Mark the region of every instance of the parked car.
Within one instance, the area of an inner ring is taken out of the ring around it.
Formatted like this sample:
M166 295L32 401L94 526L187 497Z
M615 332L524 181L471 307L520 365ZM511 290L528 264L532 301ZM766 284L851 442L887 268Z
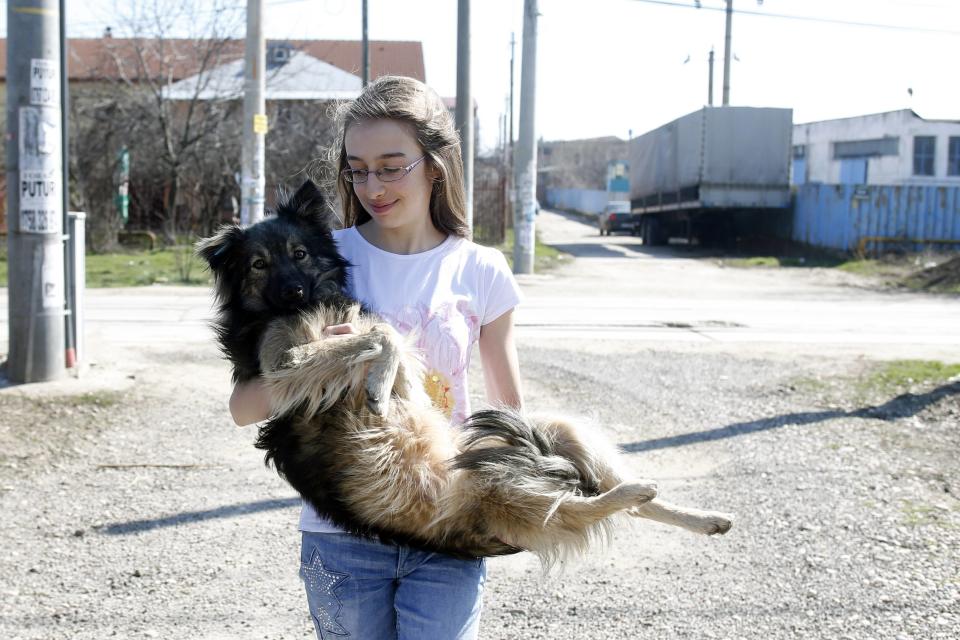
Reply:
M631 214L631 206L629 201L615 201L607 203L598 217L598 223L600 235L609 235L615 231L624 231L635 232L635 223L633 214Z

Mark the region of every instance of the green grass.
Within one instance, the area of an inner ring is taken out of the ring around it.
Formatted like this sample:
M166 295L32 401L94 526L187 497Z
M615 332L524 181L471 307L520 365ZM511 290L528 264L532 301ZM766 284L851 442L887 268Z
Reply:
M568 255L548 245L542 243L538 236L535 243L534 264L534 272L537 273L548 271L568 259ZM514 235L514 229L511 228L506 230L506 238L504 243L495 246L504 253L512 269L513 265L513 254L515 238Z
M919 289L919 285L912 286L907 276L918 271L916 257L889 257L882 259L858 258L849 258L839 255L834 256L826 254L802 257L786 256L758 256L723 259L718 262L724 266L747 269L756 268L830 268L856 275L890 281L902 281L903 285L909 288ZM960 285L951 285L934 289L939 292L955 293L960 292Z
M151 251L128 251L104 254L87 254L86 259L86 286L90 288L143 286L154 284L205 285L211 282L209 274L202 262L193 255L193 248L184 246ZM7 286L8 267L5 245L0 251L0 286Z
M146 251L92 255L87 256L86 274L88 287L122 287L139 286L155 284L177 284L200 285L208 284L211 280L203 264L193 253L192 247Z
M722 259L723 265L739 268L835 268L855 273L867 273L874 269L873 263L879 263L874 260L850 260L839 258L823 256L810 257L794 256L751 256L753 257Z
M960 376L960 364L947 364L937 361L913 360L899 360L886 363L860 381L861 390L893 393L908 389L915 384L942 384L954 377Z
M722 261L724 265L739 268L764 268L781 267L780 258L769 256L758 256L758 257L726 259Z
M97 392L89 392L74 396L63 397L59 400L64 404L68 404L76 406L90 406L109 407L118 404L123 398L123 393L112 391L99 391Z
M909 526L927 526L932 525L951 526L944 518L948 511L944 508L941 508L912 500L903 500L901 504L902 522Z
M182 248L166 248L154 251L135 250L104 254L87 254L86 259L86 286L92 288L145 286L154 284L205 285L211 282L210 275L202 262L193 255L193 247L186 246ZM568 259L568 255L540 242L538 237L535 248L535 273L547 271ZM512 268L514 238L513 230L508 228L506 242L497 246L505 255ZM7 286L7 266L6 245L0 248L0 286Z

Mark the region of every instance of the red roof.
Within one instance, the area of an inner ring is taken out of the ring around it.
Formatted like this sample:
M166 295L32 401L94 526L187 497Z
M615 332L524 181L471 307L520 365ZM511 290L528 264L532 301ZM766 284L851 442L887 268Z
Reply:
M176 81L198 73L201 69L200 54L205 48L205 42L188 39L132 39L107 37L92 39L69 39L68 71L70 80L122 79L121 69L130 77L138 77L138 50L150 54L145 56L146 64L157 73L169 74L168 81ZM385 41L373 40L369 42L371 78L376 78L382 75L404 75L425 81L425 73L422 43L414 41ZM362 60L361 41L339 40L283 40L294 48L358 76L362 74ZM243 57L245 40L226 41L220 60L210 66L215 66ZM0 42L0 79L5 80L7 63L5 37ZM168 61L161 65L160 59Z

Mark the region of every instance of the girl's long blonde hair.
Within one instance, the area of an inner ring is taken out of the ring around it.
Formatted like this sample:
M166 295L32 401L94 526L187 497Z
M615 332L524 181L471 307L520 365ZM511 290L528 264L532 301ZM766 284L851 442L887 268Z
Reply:
M342 171L348 167L345 145L345 135L350 126L361 122L382 119L396 120L410 125L417 141L423 150L430 167L438 172L439 176L433 184L429 207L432 224L441 232L460 237L469 237L469 227L466 220L466 208L460 138L454 127L453 119L440 97L423 83L413 78L398 76L382 76L365 88L357 99L344 105L337 118L339 147L337 163L336 186L341 201L345 227L359 225L370 219L353 190L353 185L344 178Z

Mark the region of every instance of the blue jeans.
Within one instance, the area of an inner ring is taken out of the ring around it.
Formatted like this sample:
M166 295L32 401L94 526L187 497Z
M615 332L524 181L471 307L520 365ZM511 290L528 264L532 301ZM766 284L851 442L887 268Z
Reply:
M447 555L422 551L403 546L386 545L376 541L339 533L319 533L304 531L302 537L300 574L305 586L311 615L319 640L354 638L368 640L473 640L478 634L486 567L483 559L461 560Z

